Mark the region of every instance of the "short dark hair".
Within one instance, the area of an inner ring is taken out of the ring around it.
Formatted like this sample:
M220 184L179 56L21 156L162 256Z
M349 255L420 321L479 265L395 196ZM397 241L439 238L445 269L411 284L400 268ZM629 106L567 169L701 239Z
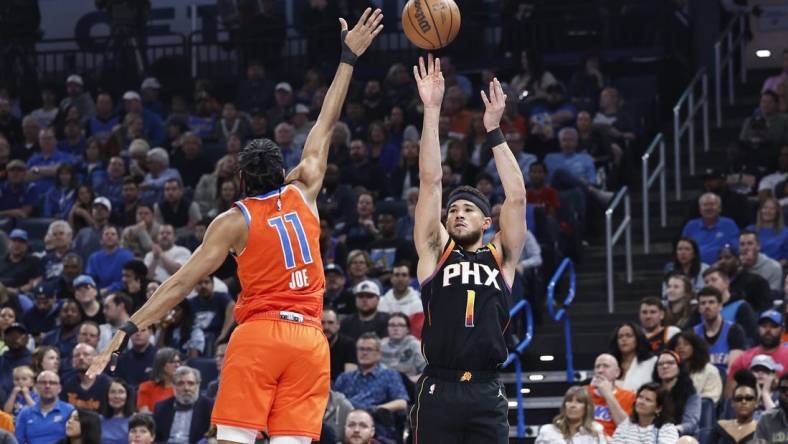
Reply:
M410 320L408 316L405 313L401 312L393 312L395 313L391 313L389 317L389 321L394 318L399 318L404 320L406 324L406 326L410 331L411 325Z
M669 407L667 400L668 396L668 392L662 388L660 384L655 382L649 382L638 388L637 393L638 397L642 391L650 391L655 393L657 407L662 409L661 413L656 416L654 420L654 424L657 429L665 423L672 422L672 414L666 414L667 407ZM633 407L630 419L633 424L639 424L639 416L636 410Z
M151 414L136 413L129 419L128 426L129 430L140 426L145 427L154 437L156 432L156 427L155 422Z
M697 296L698 300L704 296L713 296L720 303L722 303L722 294L717 288L709 286L705 286L698 291Z
M755 238L756 242L760 245L760 241L759 236L757 232L749 229L744 229L739 233L739 237L737 238L741 239L742 236L749 235L753 235Z
M705 278L710 275L714 273L715 273L719 274L722 278L726 280L730 280L730 276L729 273L720 267L715 265L706 269L702 274L702 277Z
M151 212L154 212L154 208L152 204L144 202L138 202L137 206L137 210L138 209L142 207L148 208Z
M131 271L135 276L138 279L142 280L148 274L148 269L144 262L136 259L127 262L123 264L122 269Z
M138 185L138 183L134 176L126 176L125 178L124 176L122 183L123 185L132 184L136 186Z
M164 184L165 186L170 183L175 183L180 187L178 188L182 187L182 183L181 180L175 177L174 177L167 179Z
M406 260L402 260L396 261L391 269L396 268L403 267L407 267L409 273L413 272L412 271L412 266L410 261Z
M542 167L546 172L546 167L544 163L540 161L535 161L529 165L529 170L535 167Z
M283 157L280 147L270 139L264 138L252 139L241 151L239 155L239 164L244 186L243 192L248 196L253 196L267 193L280 186L284 183L283 164Z
M124 292L118 291L119 292L112 293L113 299L115 305L123 305L126 312L130 314L133 313L133 299Z
M646 305L654 306L658 307L661 311L665 312L665 308L660 298L653 296L646 296L641 299L639 303L639 306Z

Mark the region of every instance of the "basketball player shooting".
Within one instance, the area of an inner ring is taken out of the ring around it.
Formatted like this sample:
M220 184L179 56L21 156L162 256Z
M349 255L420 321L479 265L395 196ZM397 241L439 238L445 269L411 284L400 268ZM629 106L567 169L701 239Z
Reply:
M300 163L285 178L281 149L269 139L256 139L246 145L239 155L241 185L246 197L215 219L208 228L202 244L178 272L165 282L114 336L109 346L98 356L87 373L92 376L100 374L129 335L161 319L188 295L201 278L215 271L223 262L229 252L235 255L242 289L233 314L238 326L232 335L226 352L221 383L211 421L216 424L219 443L254 443L257 431L266 431L273 444L305 444L319 439L322 421L329 394L329 348L320 323L325 282L318 240L320 231L316 201L325 173L330 139L344 102L356 59L363 54L383 28L381 11L368 8L351 31L340 17L342 52L340 63L316 123L307 138Z
M419 93L424 105L423 129L419 157L420 188L415 214L414 239L419 258L417 271L426 319L423 331L422 349L428 364L417 387L417 398L411 413L415 444L507 443L509 432L507 416L508 402L498 371L508 355L504 334L508 326L511 301L511 285L526 236L525 214L526 196L523 175L499 128L506 97L497 79L490 83L489 96L482 91L481 95L485 108L483 121L487 134L483 148L492 151L505 194L500 216L501 230L487 246L482 243L483 232L491 225L490 204L481 191L469 186L458 187L448 197L446 225L441 224L442 174L438 127L444 84L439 60L429 55L426 66L422 57L414 71Z

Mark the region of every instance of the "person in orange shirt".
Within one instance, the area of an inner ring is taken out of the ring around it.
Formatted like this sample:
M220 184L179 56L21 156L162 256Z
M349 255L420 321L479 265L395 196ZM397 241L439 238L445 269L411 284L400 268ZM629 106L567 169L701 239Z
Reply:
M10 414L2 411L0 411L0 429L10 432L10 433L14 433L15 431L14 417Z
M617 426L631 415L636 397L635 393L615 386L615 382L620 375L620 368L615 358L611 355L606 353L598 356L595 361L594 370L594 376L590 384L585 387L591 395L594 408L594 419L602 425L607 436L612 436Z
M324 99L320 115L307 137L300 161L286 176L282 149L270 139L253 139L239 153L239 178L245 197L212 221L205 233L203 242L184 265L158 288L147 302L124 324L89 370L91 377L100 374L123 344L126 337L162 318L185 298L205 275L209 275L221 266L229 252L235 255L242 290L234 310L234 318L238 325L232 334L226 351L221 380L211 422L217 425L217 438L220 444L252 444L260 431L268 434L271 444L306 444L319 439L330 387L329 347L320 322L325 284L319 241L320 228L316 201L322 186L332 134L346 96L356 59L363 54L382 29L383 12L367 8L353 29L349 30L344 19L340 18L342 51L339 66Z
M156 403L163 400L174 396L173 375L181 363L180 357L175 349L167 347L158 350L155 355L149 380L140 384L137 395L137 408L140 413L153 413L154 409Z

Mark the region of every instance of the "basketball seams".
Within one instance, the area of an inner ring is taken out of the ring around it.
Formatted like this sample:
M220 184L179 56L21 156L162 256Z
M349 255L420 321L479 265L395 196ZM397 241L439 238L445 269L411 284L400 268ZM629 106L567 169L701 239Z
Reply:
M413 23L413 19L410 13L407 13L406 15L410 24L411 28L415 31L416 35L417 35L430 45L430 48L422 48L425 49L435 49L435 45L428 39L427 39L426 35L422 34L420 28L414 25Z
M434 18L432 11L432 8L427 4L427 0L425 0L425 6L428 6L424 9L427 9L431 18L434 30L438 40L439 47L444 47L444 45L439 32L438 29L437 23Z
M449 42L453 40L452 37L453 19L454 16L453 11L451 7L449 7L449 15L450 21L449 28L447 34L447 38Z

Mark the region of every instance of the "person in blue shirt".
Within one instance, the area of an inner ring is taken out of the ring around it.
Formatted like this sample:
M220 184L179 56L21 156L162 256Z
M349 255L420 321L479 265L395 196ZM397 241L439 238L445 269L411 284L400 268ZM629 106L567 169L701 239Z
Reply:
M386 417L390 418L394 412L405 411L409 398L402 381L402 377L394 370L380 366L381 356L380 339L375 333L369 332L361 335L356 343L358 370L341 374L334 383L334 390L343 393L355 408L360 408L370 411L376 419L375 428L378 436L393 438L393 428L379 420Z
M784 265L788 259L788 229L784 225L784 216L779 201L773 197L769 197L762 202L757 214L757 220L756 224L748 225L746 229L757 233L761 248L761 252L770 258L779 261Z
M719 257L719 252L725 244L738 245L739 228L732 219L721 216L721 198L713 193L705 193L699 199L700 218L691 219L684 227L682 231L682 236L692 238L697 243L700 250L700 256L703 263L712 264L716 262Z
M72 404L58 400L61 391L60 378L54 371L42 371L38 376L36 382L36 388L40 395L40 399L35 405L26 407L17 415L15 425L15 435L19 444L52 444L65 437L65 426L68 419L74 410Z
M82 132L82 128L78 119L72 119L70 118L65 121L64 132L65 139L58 142L57 149L62 152L69 154L76 158L82 157L84 153L86 145L86 140Z
M578 141L578 134L576 130L568 127L561 130L558 135L561 153L551 153L546 156L544 162L547 167L548 173L548 180L552 185L560 190L581 185L593 185L596 181L596 170L591 156L586 153L577 153Z
M135 91L127 91L123 96L124 107L125 113L133 113L138 114L142 117L143 123L143 130L146 138L151 146L160 146L166 141L166 134L163 122L159 115L143 107L142 100L139 94Z
M28 175L32 177L34 183L38 189L39 193L44 194L51 188L55 186L55 179L58 167L63 163L74 164L75 160L72 156L64 152L57 150L56 146L57 142L55 135L54 130L50 128L45 128L40 130L39 137L40 152L32 155L27 162Z
M0 389L5 393L11 393L13 386L13 369L22 365L30 365L32 360L32 353L27 349L28 339L28 333L25 325L15 322L6 328L4 335L4 340L8 348L0 357Z
M110 160L105 170L100 174L95 175L92 182L93 188L98 195L108 198L115 208L123 208L124 201L122 193L124 184L124 178L126 174L126 166L124 160L119 156L113 156Z
M136 410L136 403L134 393L130 386L122 379L116 378L111 381L109 388L106 393L106 398L101 410L101 442L104 444L127 444L129 432L129 420Z
M169 181L175 179L180 183L184 183L178 170L170 167L170 161L168 152L162 148L154 148L149 151L146 156L146 165L148 170L140 187L142 192L140 198L144 202L153 204L162 200L163 196L164 185Z
M40 192L34 185L26 181L27 166L23 161L16 159L10 161L6 166L7 179L0 183L0 217L13 218L26 218L32 215L34 207L39 205Z
M63 163L58 166L55 173L55 185L48 190L44 196L42 214L42 216L49 218L67 219L75 200L77 185L74 168L70 163Z
M122 288L122 268L125 263L134 259L134 255L130 250L120 247L120 235L116 226L108 225L102 230L101 245L102 249L91 254L88 260L86 270L86 274L94 276L102 294L118 290Z

